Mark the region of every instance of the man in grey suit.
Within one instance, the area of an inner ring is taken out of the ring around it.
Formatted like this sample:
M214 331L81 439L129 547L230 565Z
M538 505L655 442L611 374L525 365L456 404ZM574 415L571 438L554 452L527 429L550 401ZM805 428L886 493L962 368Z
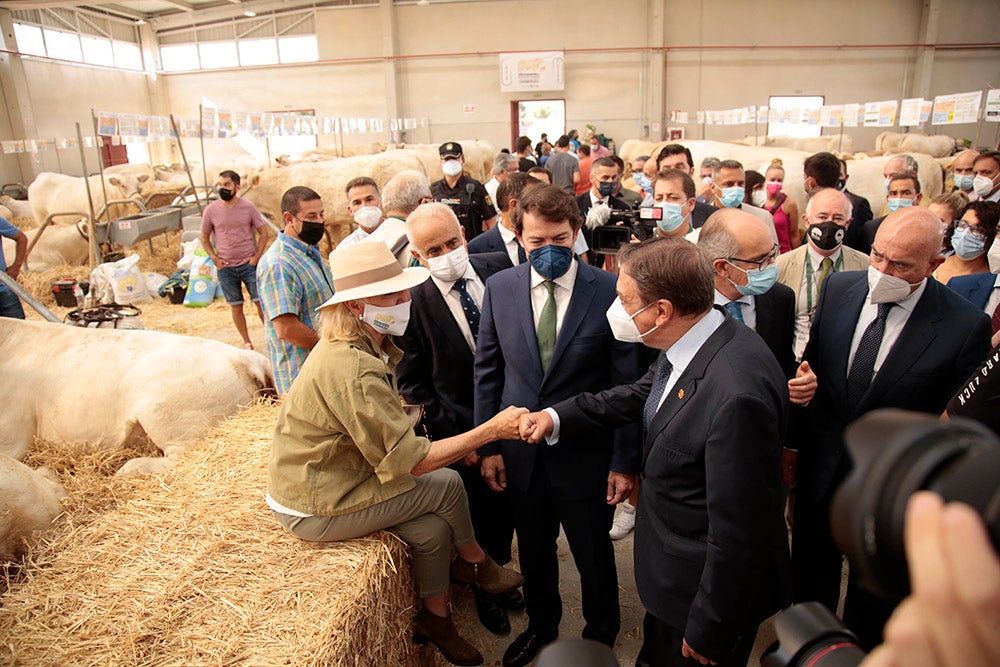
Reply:
M635 383L566 399L522 418L521 438L537 443L546 437L547 447L582 434L633 423L643 423L647 430L641 448L643 479L637 513L634 550L636 585L647 612L643 624L643 644L636 665L645 666L708 664L745 667L760 622L790 599L787 540L781 509L779 466L782 435L786 425L789 396L784 374L760 336L713 305L713 269L699 248L682 240L654 239L622 248L616 300L606 315L617 339L640 342L662 352L647 374Z

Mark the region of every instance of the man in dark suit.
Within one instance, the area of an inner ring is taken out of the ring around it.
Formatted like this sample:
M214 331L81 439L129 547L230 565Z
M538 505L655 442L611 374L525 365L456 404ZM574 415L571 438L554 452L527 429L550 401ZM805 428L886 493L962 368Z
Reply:
M577 261L571 251L583 221L574 198L557 186L544 185L526 190L514 213L514 223L530 262L492 276L487 282L475 363L475 421L480 424L508 404L537 408L586 390L598 391L640 377L639 346L615 341L605 314L615 298L615 276ZM529 620L528 629L514 640L503 657L504 666L529 664L543 645L556 640L563 607L560 600L556 541L561 524L580 574L585 637L613 646L620 627L617 578L613 548L609 535L615 505L629 495L639 469L638 428L615 432L589 433L549 448L526 447L519 441L495 442L480 449L482 474L494 490L506 488L517 535L521 571L525 578L524 596Z
M620 298L607 315L619 340L641 340L647 346L662 351L648 373L636 383L567 399L544 411L522 417L521 437L533 443L545 437L557 447L584 434L629 423L643 423L647 430L642 445L643 473L635 532L634 556L637 589L647 612L643 624L643 645L636 663L640 667L707 664L745 667L760 623L790 599L787 540L779 491L780 442L786 425L789 398L784 375L760 337L713 305L713 270L703 253L686 241L655 239L623 248L617 288Z
M451 437L473 428L473 361L485 283L488 276L511 266L505 253L468 254L462 227L448 205L432 203L420 206L408 218L406 231L413 257L431 271L431 279L411 290L410 319L405 334L396 340L404 354L397 368L400 392L409 403L424 406L427 434L435 440ZM510 563L513 526L502 495L490 491L479 473L477 456L471 455L453 466L463 478L477 540L497 563ZM519 592L494 596L473 587L478 614L483 626L496 634L507 634L511 630L506 610L524 608Z
M850 199L852 208L852 220L859 220L858 225L862 225L873 218L873 213L869 201L865 198L852 192L847 189L847 184L849 177L846 161L838 158L838 162L840 166L840 173L837 185L836 187Z
M989 348L989 317L930 277L941 261L942 224L934 214L920 207L908 207L887 216L874 239L868 272L833 273L824 281L804 357L822 380L815 396L795 424L793 438L798 446L797 487L793 536L793 560L797 601L817 600L836 610L841 586L842 557L831 538L829 515L832 494L853 466L845 450L842 433L847 424L873 409L893 407L940 414L957 388L985 358ZM848 586L845 621L868 649L878 643L891 607L861 592L853 579Z
M995 320L1000 320L1000 310L990 307L991 297L995 303L1000 301L1000 277L995 273L981 273L963 276L955 276L948 281L947 286L980 308ZM999 325L994 322L994 327ZM992 332L996 334L996 329Z
M522 172L511 173L498 187L496 201L500 215L498 223L492 228L469 242L468 247L470 254L490 252L504 252L508 257L513 267L526 261L526 255L515 233L512 218L513 211L525 188L539 185L541 182Z
M631 208L627 203L612 194L618 186L619 168L611 157L603 157L594 161L591 166L590 172L591 190L575 198L581 213L586 220L592 207L601 206L606 206L612 209L627 211ZM586 254L588 263L592 266L603 266L605 256L590 249ZM583 233L588 247L594 248L592 226L588 225L583 227Z
M661 172L667 169L679 169L685 172L693 178L694 173L693 158L688 148L679 144L668 144L661 149L657 156L657 172ZM696 200L691 216L691 227L697 229L703 226L710 215L720 209L712 205Z
M841 166L841 160L831 153L827 152L820 152L810 156L803 162L803 188L808 196L824 188L839 188L842 170L846 181L846 168ZM863 250L862 231L864 224L872 218L872 212L868 199L846 192L846 185L844 193L851 199L852 209L852 221L846 230L844 241L845 246L867 253L867 249Z

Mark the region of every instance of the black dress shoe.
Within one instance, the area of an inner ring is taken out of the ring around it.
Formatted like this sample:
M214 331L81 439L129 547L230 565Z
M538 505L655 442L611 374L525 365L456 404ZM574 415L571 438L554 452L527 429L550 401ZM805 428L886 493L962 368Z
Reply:
M557 637L543 637L528 630L518 636L505 651L502 662L505 667L522 667L530 663L544 646L554 641Z
M519 611L524 610L525 606L524 599L519 589L515 589L506 593L499 594L495 596L502 607L509 611Z
M498 596L487 593L472 585L471 589L474 596L478 617L482 625L493 634L500 635L508 635L511 630L507 612L498 601Z

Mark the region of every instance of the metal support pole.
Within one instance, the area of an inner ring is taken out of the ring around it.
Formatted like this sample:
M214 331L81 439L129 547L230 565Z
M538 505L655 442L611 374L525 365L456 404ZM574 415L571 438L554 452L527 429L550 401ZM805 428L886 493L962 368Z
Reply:
M206 198L208 195L208 182L207 175L208 173L205 155L203 129L203 104L199 104L199 120L198 131L203 172L203 184L206 191ZM178 145L182 144L178 133ZM181 146L182 159L184 154L183 147ZM185 165L187 165L186 159L184 159ZM201 211L201 207L199 203L199 211ZM176 134L176 126L175 131Z
M84 181L87 194L89 213L89 235L90 239L89 248L90 269L93 271L97 264L96 239L96 234L94 208L86 164L84 146L80 124L76 121L75 125L78 139L78 147L80 152L81 164L84 175Z
M186 158L182 142L178 141L178 145L180 148L181 154L193 192L200 215L203 213L203 208L195 186L193 180ZM173 114L170 114L170 118L171 126L175 134L179 137L178 129Z
M91 109L93 129L94 129L95 144L98 150L98 168L105 204L108 200L106 189L106 184L103 178L103 157L101 154L103 147L103 142L98 132L98 125L96 115L93 109ZM111 221L110 211L108 214L108 222ZM88 176L85 168L84 177Z
M59 323L63 323L60 319L16 281L8 275L4 271L0 271L0 284L4 284L22 300L30 306L44 318L50 322Z

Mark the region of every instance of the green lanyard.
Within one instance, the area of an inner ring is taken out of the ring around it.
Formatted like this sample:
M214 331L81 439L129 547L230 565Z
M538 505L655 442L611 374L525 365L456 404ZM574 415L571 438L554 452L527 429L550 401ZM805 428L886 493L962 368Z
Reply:
M805 259L806 261L805 267L807 284L807 313L811 321L814 310L813 300L812 277L813 273L811 257L807 251ZM843 264L843 250L835 263L831 273L841 272ZM817 288L816 298L818 301L818 290Z

